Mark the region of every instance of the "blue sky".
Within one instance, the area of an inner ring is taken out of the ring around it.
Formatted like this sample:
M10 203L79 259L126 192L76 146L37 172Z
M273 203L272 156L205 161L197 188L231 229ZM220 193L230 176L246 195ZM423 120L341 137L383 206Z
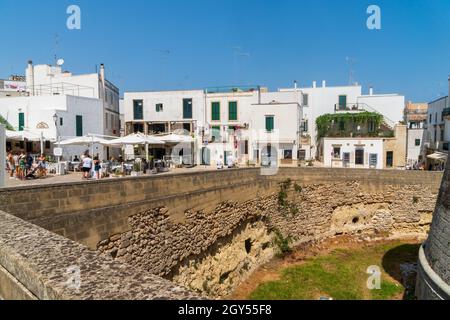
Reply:
M0 0L0 27L2 31L0 55L0 79L15 73L23 74L27 60L32 59L36 63L53 63L55 53L66 60L65 68L75 73L94 72L96 64L106 63L108 78L124 91L194 88L240 84L265 85L273 89L292 85L293 80L298 80L301 85L310 86L313 81L327 80L328 85L346 85L349 80L349 66L345 57L353 58L354 79L367 91L371 84L376 92L403 93L409 100L426 102L448 93L447 79L450 74L450 1L446 0L277 0L167 0L163 1L141 0L122 1L118 0L47 0L43 1L27 0ZM367 7L372 4L380 5L382 15L382 30L370 30L366 28ZM71 3L81 7L81 30L68 30L66 9ZM57 46L54 38L57 33L59 39Z

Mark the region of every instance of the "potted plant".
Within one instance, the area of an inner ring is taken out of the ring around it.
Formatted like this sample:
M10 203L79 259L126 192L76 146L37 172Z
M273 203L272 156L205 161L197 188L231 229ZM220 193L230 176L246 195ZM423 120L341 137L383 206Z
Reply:
M131 176L137 177L135 176L141 176L142 174L140 163L135 162L133 165L133 170L131 172Z

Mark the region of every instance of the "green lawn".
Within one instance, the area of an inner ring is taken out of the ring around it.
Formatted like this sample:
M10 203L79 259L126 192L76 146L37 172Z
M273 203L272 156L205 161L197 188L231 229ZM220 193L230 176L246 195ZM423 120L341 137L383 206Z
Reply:
M377 300L402 299L405 288L399 283L400 264L407 262L417 262L419 244L407 244L399 242L394 242L387 244L372 244L366 247L355 249L344 249L334 250L330 254L309 259L305 263L280 270L280 280L268 282L259 285L256 290L251 293L249 299L262 300L294 299L299 300L316 300L323 296L330 297L336 300ZM366 284L369 276L366 272L367 268L373 265L379 266L382 272L381 281L381 290L369 290Z

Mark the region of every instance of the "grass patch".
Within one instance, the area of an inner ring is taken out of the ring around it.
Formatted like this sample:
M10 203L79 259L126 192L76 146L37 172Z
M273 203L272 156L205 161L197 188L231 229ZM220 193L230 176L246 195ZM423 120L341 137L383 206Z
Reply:
M323 296L329 296L336 300L382 300L397 299L402 297L405 289L400 282L400 264L406 262L416 262L418 253L419 245L396 242L387 244L372 244L364 248L350 249L337 249L326 255L308 259L305 263L280 270L280 280L262 283L250 294L249 299L260 300L316 300ZM369 290L366 284L369 276L366 272L369 266L379 266L381 271L381 289Z

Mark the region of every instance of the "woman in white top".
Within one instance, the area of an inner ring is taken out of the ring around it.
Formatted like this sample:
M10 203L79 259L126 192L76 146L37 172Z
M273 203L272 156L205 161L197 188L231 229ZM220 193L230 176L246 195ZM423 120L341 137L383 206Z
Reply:
M89 154L86 154L84 158L82 160L82 166L83 178L87 178L86 179L90 177L90 170L91 172L93 162Z

